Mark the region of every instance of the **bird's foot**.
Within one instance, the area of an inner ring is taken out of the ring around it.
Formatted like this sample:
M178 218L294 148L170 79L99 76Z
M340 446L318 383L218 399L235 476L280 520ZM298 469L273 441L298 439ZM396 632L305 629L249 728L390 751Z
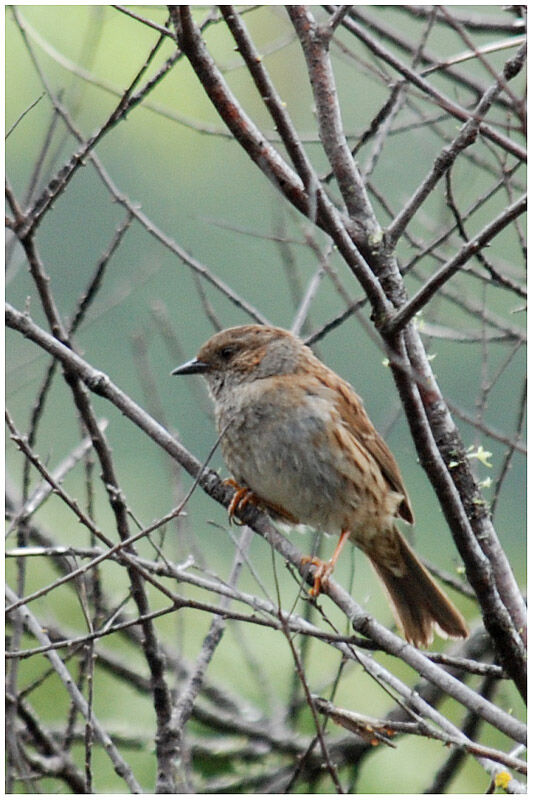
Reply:
M307 556L302 559L302 564L311 563L316 567L314 575L314 584L309 594L313 597L318 597L323 588L327 583L335 567L336 563L343 548L350 535L350 529L342 529L340 536L331 559L325 561L315 556Z
M228 507L228 514L229 522L241 526L245 524L235 516L237 513L241 513L249 503L259 508L261 504L260 498L251 490L238 484L234 479L229 479L224 480L224 484L234 488L235 493Z
M315 556L304 556L302 559L302 564L311 564L315 566L314 580L313 587L309 590L309 594L314 598L318 597L324 587L327 583L334 569L335 563L332 559L325 561Z
M225 485L230 486L236 490L228 508L229 521L241 526L243 523L235 517L235 513L242 512L247 505L251 504L260 509L270 514L274 519L278 519L287 523L298 524L298 519L280 506L266 501L249 488L241 486L234 479L230 478L223 481Z

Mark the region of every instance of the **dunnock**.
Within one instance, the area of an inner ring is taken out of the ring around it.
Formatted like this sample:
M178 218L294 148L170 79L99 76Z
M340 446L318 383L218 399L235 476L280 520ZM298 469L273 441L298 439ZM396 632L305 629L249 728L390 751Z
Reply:
M238 490L229 511L234 512L240 503L252 500L278 519L294 523L304 523L324 532L341 535L331 560L308 559L317 566L312 594L316 596L332 571L347 538L368 556L391 600L394 614L408 641L422 647L432 642L434 626L444 635L461 638L469 635L464 619L428 573L395 525L395 517L412 524L415 518L395 459L365 412L362 401L349 384L321 362L297 337L280 328L256 325L231 328L214 335L201 348L196 358L172 371L175 375L199 373L205 376L214 402L223 458L234 478L231 482Z

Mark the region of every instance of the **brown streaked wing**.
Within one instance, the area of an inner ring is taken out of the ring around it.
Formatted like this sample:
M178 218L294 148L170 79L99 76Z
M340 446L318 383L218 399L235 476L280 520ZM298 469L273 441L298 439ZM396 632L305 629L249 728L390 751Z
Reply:
M414 516L406 489L403 482L396 460L385 442L374 427L365 410L361 400L350 386L333 372L329 370L328 381L337 391L337 405L339 413L351 433L369 452L377 462L384 476L393 490L402 494L404 498L398 508L398 515L411 525L414 521Z

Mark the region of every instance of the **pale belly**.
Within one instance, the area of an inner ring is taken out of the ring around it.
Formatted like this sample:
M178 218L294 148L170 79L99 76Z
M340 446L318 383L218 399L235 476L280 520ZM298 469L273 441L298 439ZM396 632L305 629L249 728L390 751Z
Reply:
M239 484L247 486L266 502L285 510L300 522L330 533L338 533L342 526L342 498L346 496L346 479L333 462L327 442L326 427L327 411L321 402L312 402L306 411L298 416L278 412L274 416L268 405L254 404L253 412L244 407L234 414L234 420L221 440L221 449L228 467ZM225 420L221 420L218 428L223 429Z
M218 430L222 431L221 448L227 465L237 483L250 489L268 505L283 510L300 523L331 534L337 534L346 529L350 530L352 542L365 549L370 546L375 536L392 527L403 495L392 489L376 460L361 442L351 435L327 393L303 391L294 400L294 388L285 389L274 381L255 381L244 389L226 393L223 404L216 405Z

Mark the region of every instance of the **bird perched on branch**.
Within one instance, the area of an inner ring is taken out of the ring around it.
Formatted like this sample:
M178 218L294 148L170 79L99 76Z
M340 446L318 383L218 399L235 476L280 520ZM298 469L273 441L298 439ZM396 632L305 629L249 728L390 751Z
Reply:
M431 643L435 627L443 635L461 639L469 634L463 617L428 573L396 526L397 517L412 525L415 518L396 462L388 446L372 425L362 402L351 386L325 365L297 337L278 327L247 325L218 332L200 348L197 357L174 370L172 375L202 374L207 381L214 404L223 457L231 473L236 491L229 512L234 513L243 503L254 502L276 518L292 524L303 523L326 533L340 535L331 560L306 559L315 565L314 584L310 594L317 596L330 576L347 539L366 553L388 593L395 617L408 641L420 647Z

